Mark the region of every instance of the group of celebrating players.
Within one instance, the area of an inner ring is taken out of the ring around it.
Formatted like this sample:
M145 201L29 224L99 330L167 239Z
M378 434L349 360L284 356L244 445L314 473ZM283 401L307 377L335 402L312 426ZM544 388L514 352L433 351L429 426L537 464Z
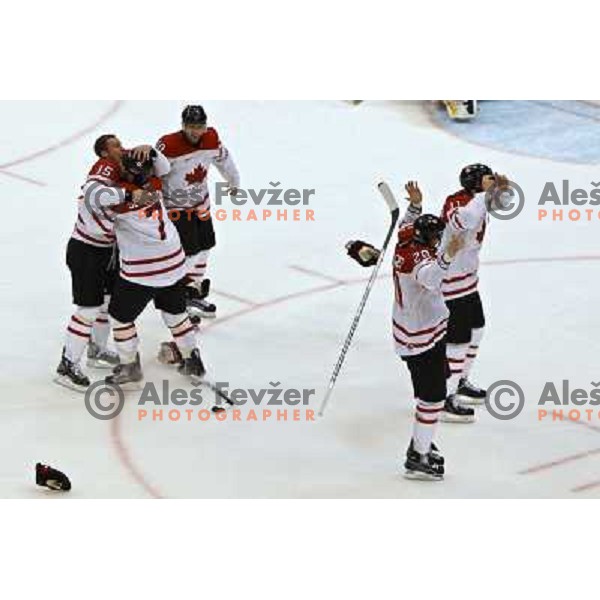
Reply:
M422 194L416 182L406 184L409 206L399 228L393 267L395 294L393 317L393 335L397 354L406 364L410 373L416 406L412 437L404 460L405 476L410 479L441 480L444 475L444 459L433 440L438 421L469 423L476 419L472 405L483 404L487 392L471 384L468 378L484 332L485 320L478 288L479 256L489 218L490 211L501 207L508 180L483 164L472 164L462 169L460 176L461 190L446 199L440 216L422 213ZM374 266L381 252L367 242L355 241L348 244L348 254L363 266Z
M66 261L71 274L74 311L69 320L62 354L55 378L56 383L83 392L91 385L80 366L87 347L87 366L113 369L105 382L118 385L135 384L143 380L136 321L151 300L160 313L174 340L163 347L162 360L176 365L183 375L202 377L205 371L196 339L196 327L201 317L213 318L217 308L207 300L211 283L205 276L209 254L216 242L210 208L207 176L210 166L214 164L228 184L230 193L235 194L239 185L238 170L228 150L220 141L215 129L207 126L207 117L202 105L189 105L182 112L182 130L162 136L155 147L146 144L126 151L117 136L112 134L102 135L95 141L94 150L98 159L90 170L78 201L77 219L67 246ZM111 328L117 352L109 351L108 344Z
M207 300L211 283L205 276L209 254L216 241L211 214L207 177L210 165L215 164L234 196L240 184L236 165L214 128L207 126L207 115L200 105L188 105L182 112L182 130L161 137L155 147L146 144L126 151L116 135L101 135L93 146L98 158L89 173L78 202L77 219L67 247L66 260L71 274L74 311L70 318L55 382L82 392L91 385L80 366L87 347L87 366L113 369L105 381L113 385L137 384L143 379L136 320L152 300L174 340L161 346L159 360L176 365L181 374L200 379L205 373L196 335L199 318L216 316L216 306ZM422 214L422 194L416 182L406 184L409 204L399 228L393 270L395 293L393 332L396 351L410 371L416 406L413 430L404 465L406 478L440 480L444 475L444 459L433 440L438 421L474 422L474 409L467 405L482 404L487 392L469 383L469 374L483 335L485 320L478 289L479 256L491 209L509 182L484 164L471 164L460 172L461 190L446 199L441 216ZM349 242L348 254L363 266L376 265L380 251L364 241ZM116 353L107 348L112 329Z

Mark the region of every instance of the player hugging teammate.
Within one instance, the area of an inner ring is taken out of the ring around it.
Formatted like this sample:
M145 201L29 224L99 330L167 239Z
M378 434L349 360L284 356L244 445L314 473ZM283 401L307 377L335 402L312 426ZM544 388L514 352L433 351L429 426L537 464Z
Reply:
M118 356L107 349L110 328L107 309L115 273L115 240L113 207L125 200L126 191L117 186L122 177L124 150L119 139L114 134L99 136L94 145L94 150L98 158L90 170L78 201L76 222L67 247L66 260L71 276L74 311L68 323L62 355L55 378L57 383L78 391L85 390L90 384L89 378L81 371L80 362L87 346L88 366L99 368L113 368L118 362ZM131 150L132 156L140 156L143 150L140 146Z
M81 369L80 362L87 345L89 367L115 368L113 375L107 378L111 383L128 384L142 380L135 321L150 301L160 310L165 323L172 333L174 342L161 345L160 361L179 364L181 373L199 377L205 372L195 340L195 329L189 317L215 317L217 307L206 301L211 281L204 278L209 252L216 244L211 216L207 176L210 165L215 164L230 186L230 193L235 194L239 185L238 171L228 151L221 143L215 129L207 126L207 116L201 105L186 106L182 114L182 130L160 138L156 150L149 146L139 146L129 151L124 150L118 138L111 134L100 136L94 146L98 159L91 169L79 199L77 219L67 250L67 264L71 273L74 310L68 325L65 343L55 379L58 384L84 392L91 382ZM110 332L109 312L117 353L109 351L107 345Z

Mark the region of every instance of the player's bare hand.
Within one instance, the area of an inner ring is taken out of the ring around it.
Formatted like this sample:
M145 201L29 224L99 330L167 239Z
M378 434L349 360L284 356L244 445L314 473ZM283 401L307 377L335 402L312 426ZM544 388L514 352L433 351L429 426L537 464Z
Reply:
M496 175L484 175L482 178L481 187L484 192L486 192L491 188L496 185Z
M135 160L144 162L148 161L151 157L152 150L152 146L148 145L142 145L134 147L131 151L131 154Z
M505 175L496 173L495 176L495 183L498 188L502 191L504 190L508 190L510 187L510 182L507 176Z
M448 259L452 260L456 255L465 245L465 241L463 235L458 234L451 237L446 246L445 250L445 254Z
M158 193L156 192L143 189L136 189L131 192L131 202L135 205L141 207L151 205L158 201Z
M408 195L407 199L412 205L419 206L422 204L422 193L416 181L409 181L405 186L405 190Z

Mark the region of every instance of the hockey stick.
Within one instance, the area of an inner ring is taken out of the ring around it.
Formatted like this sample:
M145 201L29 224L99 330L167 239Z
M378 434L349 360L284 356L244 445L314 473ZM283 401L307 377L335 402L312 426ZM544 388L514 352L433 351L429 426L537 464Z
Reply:
M201 378L192 377L192 381L193 385L201 386L205 387L209 389L227 405L227 407L234 406L234 402L219 388L212 382L208 380ZM224 408L220 406L215 404L212 408L212 412L218 412L218 410L214 410L220 408L224 411Z
M375 282L387 248L399 218L399 209L398 204L388 184L384 182L380 182L377 186L385 201L390 211L391 222L376 264L374 267L356 312L351 326L332 374L327 391L318 414L321 418L332 393L337 379L345 359L372 288Z

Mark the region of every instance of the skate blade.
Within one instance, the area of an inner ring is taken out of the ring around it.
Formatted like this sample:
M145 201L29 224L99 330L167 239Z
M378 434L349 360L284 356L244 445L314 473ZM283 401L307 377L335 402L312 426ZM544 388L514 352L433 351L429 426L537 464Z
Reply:
M216 318L216 312L206 312L193 305L187 305L186 309L188 313L191 317L200 318L200 319L205 318Z
M216 314L215 312L211 313L206 313L202 311L195 309L190 309L188 306L188 313L193 317L199 319L212 319L216 318ZM199 323L194 323L197 324Z
M89 386L79 386L75 384L66 376L56 375L53 379L54 382L59 385L68 389L81 393L85 393Z
M438 475L428 474L418 471L406 470L403 475L405 479L416 481L443 481L444 476L440 474Z
M442 422L451 423L471 423L475 422L475 415L469 416L462 416L449 413L442 412L440 419Z
M106 362L101 360L95 359L87 359L87 363L86 363L89 368L102 369L112 369L117 365L115 364Z
M466 406L479 406L484 404L486 398L474 398L470 396L466 396L458 394L457 393L456 397L458 401L462 404Z

